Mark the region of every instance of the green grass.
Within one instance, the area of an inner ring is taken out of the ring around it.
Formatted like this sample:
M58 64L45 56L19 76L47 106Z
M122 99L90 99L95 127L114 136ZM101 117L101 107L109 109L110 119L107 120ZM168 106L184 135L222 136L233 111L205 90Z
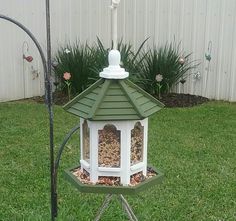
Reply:
M211 102L198 107L177 109L164 109L149 119L149 140L148 159L149 163L162 170L166 175L163 184L154 187L135 196L128 196L127 198L140 221L220 221L236 221L236 105L222 102ZM50 201L49 158L48 117L46 107L40 104L19 102L0 103L0 221L7 221L32 221L43 221L50 220ZM70 221L77 220L88 221L93 219L105 195L91 194L81 194L62 178L62 171L78 162L79 158L79 140L76 134L65 149L59 171L59 212L57 221ZM65 135L78 122L77 118L64 112L61 107L54 107L55 127L55 146L59 146ZM126 216L122 214L121 206L115 200L102 217L102 221L115 221L128 220Z

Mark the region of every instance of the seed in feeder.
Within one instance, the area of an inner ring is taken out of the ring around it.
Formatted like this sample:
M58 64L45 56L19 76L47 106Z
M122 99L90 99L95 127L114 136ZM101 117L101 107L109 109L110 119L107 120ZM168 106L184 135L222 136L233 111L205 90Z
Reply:
M90 142L89 139L90 135L88 125L86 120L84 120L83 124L82 128L83 126L83 159L89 161L90 149L89 150L90 146Z
M120 182L120 177L103 176L99 176L98 179L99 180L95 183L92 183L90 180L89 173L85 170L81 171L81 167L77 168L72 171L73 175L77 177L78 180L84 184L88 184L92 185L97 184L97 185L114 186L122 186L122 184ZM149 179L158 174L150 167L147 167L147 176L144 176L142 172L137 173L130 176L130 182L129 186L135 186L144 181L147 179Z
M143 153L143 137L144 131L143 127L140 122L137 122L135 125L134 129L131 130L131 160L130 158L131 165L133 165L142 161Z
M119 167L120 165L120 131L115 128L115 126L111 125L106 125L103 130L99 130L98 153L98 163L100 167Z
M102 184L108 186L116 186L121 185L120 183L120 179L119 177L103 176L99 176L98 180L96 184L100 184L98 185Z

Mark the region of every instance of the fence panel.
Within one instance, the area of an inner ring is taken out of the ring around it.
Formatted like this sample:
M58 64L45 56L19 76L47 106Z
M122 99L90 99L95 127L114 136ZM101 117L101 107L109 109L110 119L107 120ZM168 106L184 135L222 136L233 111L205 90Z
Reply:
M236 45L235 41L236 37L236 0L230 0L121 0L118 13L119 19L119 38L123 38L123 41L132 43L135 49L148 37L150 38L146 47L155 45L159 46L169 42L181 42L181 47L186 53L193 52L192 59L198 59L201 63L197 69L190 73L183 92L205 96L210 98L236 101ZM0 59L0 101L19 99L43 94L43 72L39 55L29 38L16 27L0 19L0 46L1 50ZM77 40L90 43L94 42L98 36L107 47L111 44L110 35L111 28L110 19L109 0L51 0L51 8L52 48L54 54L59 46L65 46L67 42L73 42ZM38 0L31 1L25 0L9 0L1 2L0 13L14 18L22 22L35 34L45 51L46 49L45 24L45 8L44 1ZM28 53L35 58L30 64L21 58L27 50L28 45ZM205 57L206 53L212 53L210 63ZM198 80L193 77L197 71L202 76ZM181 92L180 86L176 89Z

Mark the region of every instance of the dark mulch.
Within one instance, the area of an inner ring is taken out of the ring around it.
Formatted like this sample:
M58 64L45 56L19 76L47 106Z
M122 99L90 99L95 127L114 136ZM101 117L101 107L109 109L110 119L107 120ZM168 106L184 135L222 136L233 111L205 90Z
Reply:
M66 104L69 100L67 95L65 95L65 93L60 92L57 92L53 93L53 100L54 104L58 105L62 105Z
M159 100L167 107L173 108L176 107L190 107L204 103L209 101L209 99L205 97L194 95L186 94L168 93L170 94L166 94L162 95L161 99L157 99ZM55 92L53 95L53 100L54 104L59 105L63 105L67 103L68 101L68 96L61 92ZM44 103L44 97L34 97L30 99L33 100L36 102L40 103Z
M167 107L171 107L169 108L178 107L191 107L196 105L200 105L201 104L209 101L209 99L205 97L195 95L185 94L169 93L171 94L168 94L162 95L161 99L158 99Z
M61 106L65 104L69 101L68 96L63 93L58 91L59 92L54 92L53 95L53 103L57 105L61 105ZM38 96L34 97L28 99L31 100L32 100L38 103L45 103L45 98L44 96L40 97L41 96Z

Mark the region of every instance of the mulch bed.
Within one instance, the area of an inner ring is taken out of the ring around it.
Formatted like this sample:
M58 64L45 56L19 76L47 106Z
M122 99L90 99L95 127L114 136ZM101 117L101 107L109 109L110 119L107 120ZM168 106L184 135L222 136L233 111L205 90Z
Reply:
M202 104L203 103L207 102L210 100L208 98L200 96L187 94L170 93L168 94L163 94L161 98L156 98L159 100L165 105L165 107L173 108L176 107L190 107ZM61 92L55 92L53 95L53 100L54 104L59 105L63 105L67 103L68 101L68 96L67 96ZM39 103L44 103L44 97L34 97L29 99Z
M194 95L186 94L168 93L170 94L166 94L162 95L161 99L158 99L167 107L173 108L176 107L190 107L194 106L199 105L201 104L209 101L209 99L205 97Z

